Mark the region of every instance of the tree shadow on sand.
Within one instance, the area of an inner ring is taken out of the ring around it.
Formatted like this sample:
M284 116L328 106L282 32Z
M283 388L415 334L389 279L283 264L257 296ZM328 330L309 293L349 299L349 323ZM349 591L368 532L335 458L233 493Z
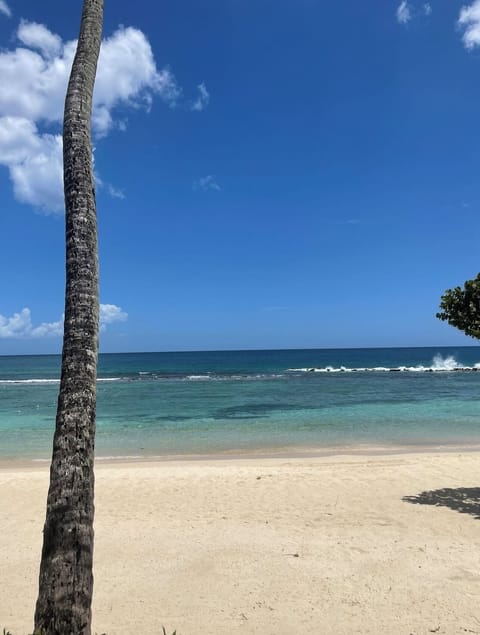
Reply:
M425 491L415 496L406 496L402 498L403 501L415 504L430 505L442 507L447 507L458 512L472 515L476 519L480 520L480 488L444 488L435 490Z

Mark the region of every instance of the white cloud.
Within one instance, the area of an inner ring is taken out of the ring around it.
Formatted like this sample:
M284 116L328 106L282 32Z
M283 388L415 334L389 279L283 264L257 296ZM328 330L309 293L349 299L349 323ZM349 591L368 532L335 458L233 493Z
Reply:
M203 110L208 106L210 99L210 95L206 87L205 83L202 83L197 86L198 92L199 93L197 99L193 103L190 110L199 112Z
M15 196L21 202L26 203L47 211L60 212L63 208L63 173L62 140L60 135L39 134L36 124L27 118L21 117L6 116L0 118L0 164L9 168Z
M93 118L97 133L106 133L113 124L113 110L119 105L151 107L152 95L156 94L171 107L175 106L181 94L181 90L178 86L172 72L167 68L157 70L152 50L148 41L143 33L137 29L130 27L117 30L111 37L104 41L100 52L94 96L94 109Z
M11 51L0 52L0 78L2 85L0 96L0 115L25 117L35 122L45 122L62 123L64 100L69 75L76 47L76 41L62 42L59 36L52 33L43 25L22 21L16 35L24 46ZM121 27L111 36L102 42L95 86L93 104L94 129L97 134L107 133L114 124L114 109L119 106L151 106L152 94L157 94L169 105L174 105L182 92L169 69L157 70L151 47L144 34L138 29Z
M119 307L115 305L111 304L100 304L100 324L105 325L120 321L124 321L128 319L128 314Z
M15 313L10 317L6 317L0 314L0 339L31 339L47 337L61 337L63 334L63 317L59 320L55 322L44 322L37 326L33 326L31 318L31 312L29 308L24 308L19 313ZM128 318L128 314L119 307L111 304L100 304L100 327L103 331L108 323L109 324L120 321L124 321Z
M428 3L424 3L423 8L424 14L427 16L431 15L432 11L432 9L431 4L427 2Z
M218 183L217 183L215 175L209 175L200 178L194 182L194 189L199 189L205 191L212 190L216 191L220 191L221 189Z
M19 313L15 313L12 317L7 318L0 314L0 338L32 338L54 336L61 336L63 333L63 320L51 323L43 323L36 327L32 325L30 309L24 308Z
M43 25L22 20L17 32L17 36L20 41L29 48L38 50L46 57L52 57L61 55L63 45L61 39L58 35L52 33Z
M408 23L411 19L411 12L409 4L406 0L402 0L402 1L398 7L396 12L396 16L397 20L400 24L404 24Z
M459 27L465 29L462 37L464 44L467 49L472 49L480 45L480 0L475 0L471 5L462 7L457 23Z
M22 21L16 34L22 46L0 52L0 164L8 167L16 198L20 201L30 204L47 212L59 212L63 209L62 158L62 142L60 133L67 82L76 47L76 41L62 42L60 37L41 24ZM122 107L151 109L154 94L158 96L170 107L174 107L182 94L170 69L157 69L151 46L143 33L137 29L122 27L102 42L93 101L92 128L97 137L106 136L113 128L126 129L126 120L123 115L117 122L117 111Z
M12 13L6 1L4 0L0 0L0 13L2 13L8 17L11 17Z

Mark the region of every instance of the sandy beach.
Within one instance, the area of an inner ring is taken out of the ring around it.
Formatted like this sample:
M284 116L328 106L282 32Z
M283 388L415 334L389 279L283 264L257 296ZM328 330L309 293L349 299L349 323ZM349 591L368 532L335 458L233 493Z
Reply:
M93 633L121 634L159 634L163 625L169 634L176 630L178 635L255 633L272 635L378 633L387 634L480 633L480 453L453 452L364 455L241 458L133 463L100 462L97 466L95 580ZM1 506L0 511L0 627L10 629L14 635L25 635L32 626L48 475L47 465L31 467L4 464L0 469Z

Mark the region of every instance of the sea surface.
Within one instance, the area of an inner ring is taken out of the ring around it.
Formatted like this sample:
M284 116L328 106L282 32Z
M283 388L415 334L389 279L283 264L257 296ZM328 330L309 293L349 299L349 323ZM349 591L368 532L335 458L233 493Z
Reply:
M480 347L450 348L341 349L102 354L99 359L96 453L98 458L143 457L268 451L327 450L340 447L465 446L480 444ZM0 459L48 460L51 452L60 370L60 356L0 356Z

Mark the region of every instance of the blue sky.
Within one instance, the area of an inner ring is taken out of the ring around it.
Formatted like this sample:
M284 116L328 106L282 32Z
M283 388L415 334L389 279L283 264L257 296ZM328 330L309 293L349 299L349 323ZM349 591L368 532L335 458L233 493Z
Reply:
M102 351L323 347L457 345L474 343L434 317L442 291L476 275L480 268L480 147L478 141L480 90L480 0L415 2L346 0L341 3L316 0L178 0L161 2L106 0L104 42L97 81L94 124L101 269ZM0 0L0 153L1 237L0 354L60 352L64 283L64 262L60 126L65 86L79 24L81 2Z

